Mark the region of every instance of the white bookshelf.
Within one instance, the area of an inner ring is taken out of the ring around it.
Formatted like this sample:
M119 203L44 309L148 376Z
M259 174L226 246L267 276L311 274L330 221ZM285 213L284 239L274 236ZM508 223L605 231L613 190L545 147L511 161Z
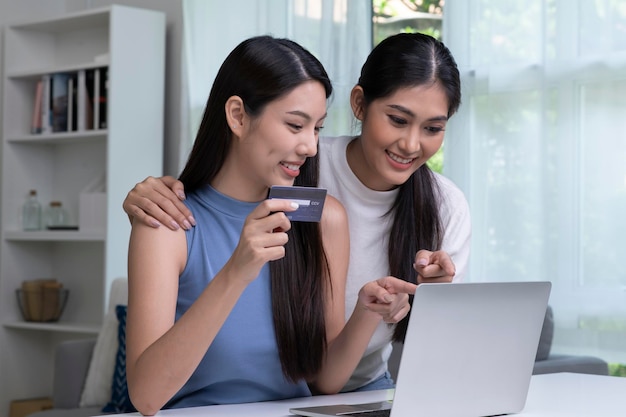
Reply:
M0 415L7 415L10 400L48 396L52 394L54 348L61 341L74 338L95 337L100 327L108 301L108 290L113 279L127 274L127 251L130 226L122 207L123 199L136 182L147 176L162 173L165 64L165 15L161 12L115 5L33 22L24 22L5 26L4 33L3 101L0 232ZM104 68L108 68L107 129L36 134L30 134L37 81L47 74ZM106 186L104 214L105 226L96 229L21 231L21 208L30 189L36 189L43 208L52 200L60 200L68 214L70 224L79 225L79 195L99 176L105 179ZM55 278L71 291L65 310L59 322L41 323L24 321L19 310L15 291L23 281L39 278Z

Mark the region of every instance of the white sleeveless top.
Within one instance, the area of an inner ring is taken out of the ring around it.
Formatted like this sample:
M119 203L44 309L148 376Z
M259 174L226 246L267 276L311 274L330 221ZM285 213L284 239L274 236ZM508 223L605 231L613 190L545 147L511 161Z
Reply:
M320 187L327 188L329 194L337 198L344 206L348 214L351 250L346 288L346 320L350 317L356 304L360 288L367 282L389 275L389 265L387 257L388 240L392 218L383 216L390 210L399 189L388 191L374 191L362 184L352 171L347 163L346 150L348 144L354 138L349 136L341 137L321 137L319 141L320 167ZM467 271L469 255L471 228L469 206L461 190L447 178L436 174L442 196L440 208L444 234L442 249L450 255L456 267L455 281L461 280ZM387 362L392 350L391 341L394 329L381 322L374 334L363 357L352 376L342 391L351 391L366 385L384 374L387 370ZM406 260L412 263L413 259Z

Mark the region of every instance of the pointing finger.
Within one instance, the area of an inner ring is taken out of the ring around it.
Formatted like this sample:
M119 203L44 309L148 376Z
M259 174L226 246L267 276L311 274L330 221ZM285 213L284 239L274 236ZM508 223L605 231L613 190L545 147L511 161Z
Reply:
M397 277L387 276L376 281L381 287L385 288L388 292L396 294L399 293L414 294L417 287L416 285L406 281L396 278Z

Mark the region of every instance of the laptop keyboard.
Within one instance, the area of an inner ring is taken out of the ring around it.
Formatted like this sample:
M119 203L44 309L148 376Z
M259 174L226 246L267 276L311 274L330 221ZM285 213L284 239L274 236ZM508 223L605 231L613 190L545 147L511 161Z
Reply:
M362 411L353 413L341 414L341 416L352 416L373 417L389 417L390 415L390 409L382 409L384 410L380 410Z

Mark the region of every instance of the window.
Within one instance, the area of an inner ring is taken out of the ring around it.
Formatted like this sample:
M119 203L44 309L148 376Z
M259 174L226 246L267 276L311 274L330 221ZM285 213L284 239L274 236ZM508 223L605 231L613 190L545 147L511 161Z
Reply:
M378 44L383 39L395 33L413 33L417 32L431 35L437 39L441 39L441 35L444 0L373 0L373 41L374 45Z
M349 104L350 91L358 79L360 68L371 48L371 5L368 1L334 0L235 0L224 2L197 0L183 0L184 32L183 78L185 82L183 94L183 118L180 146L179 170L184 166L202 116L211 85L219 67L230 51L243 40L252 36L268 34L278 37L287 37L303 45L323 63L333 84L334 91L328 106L328 115L322 135L350 134L353 126L353 118Z
M451 0L446 3L442 34L461 68L464 104L448 125L444 172L464 190L469 200L473 219L472 257L469 278L474 281L489 280L550 280L553 284L550 302L554 309L556 324L554 347L556 352L597 355L614 364L626 362L626 274L622 262L626 252L626 117L626 2L615 0L508 0Z

